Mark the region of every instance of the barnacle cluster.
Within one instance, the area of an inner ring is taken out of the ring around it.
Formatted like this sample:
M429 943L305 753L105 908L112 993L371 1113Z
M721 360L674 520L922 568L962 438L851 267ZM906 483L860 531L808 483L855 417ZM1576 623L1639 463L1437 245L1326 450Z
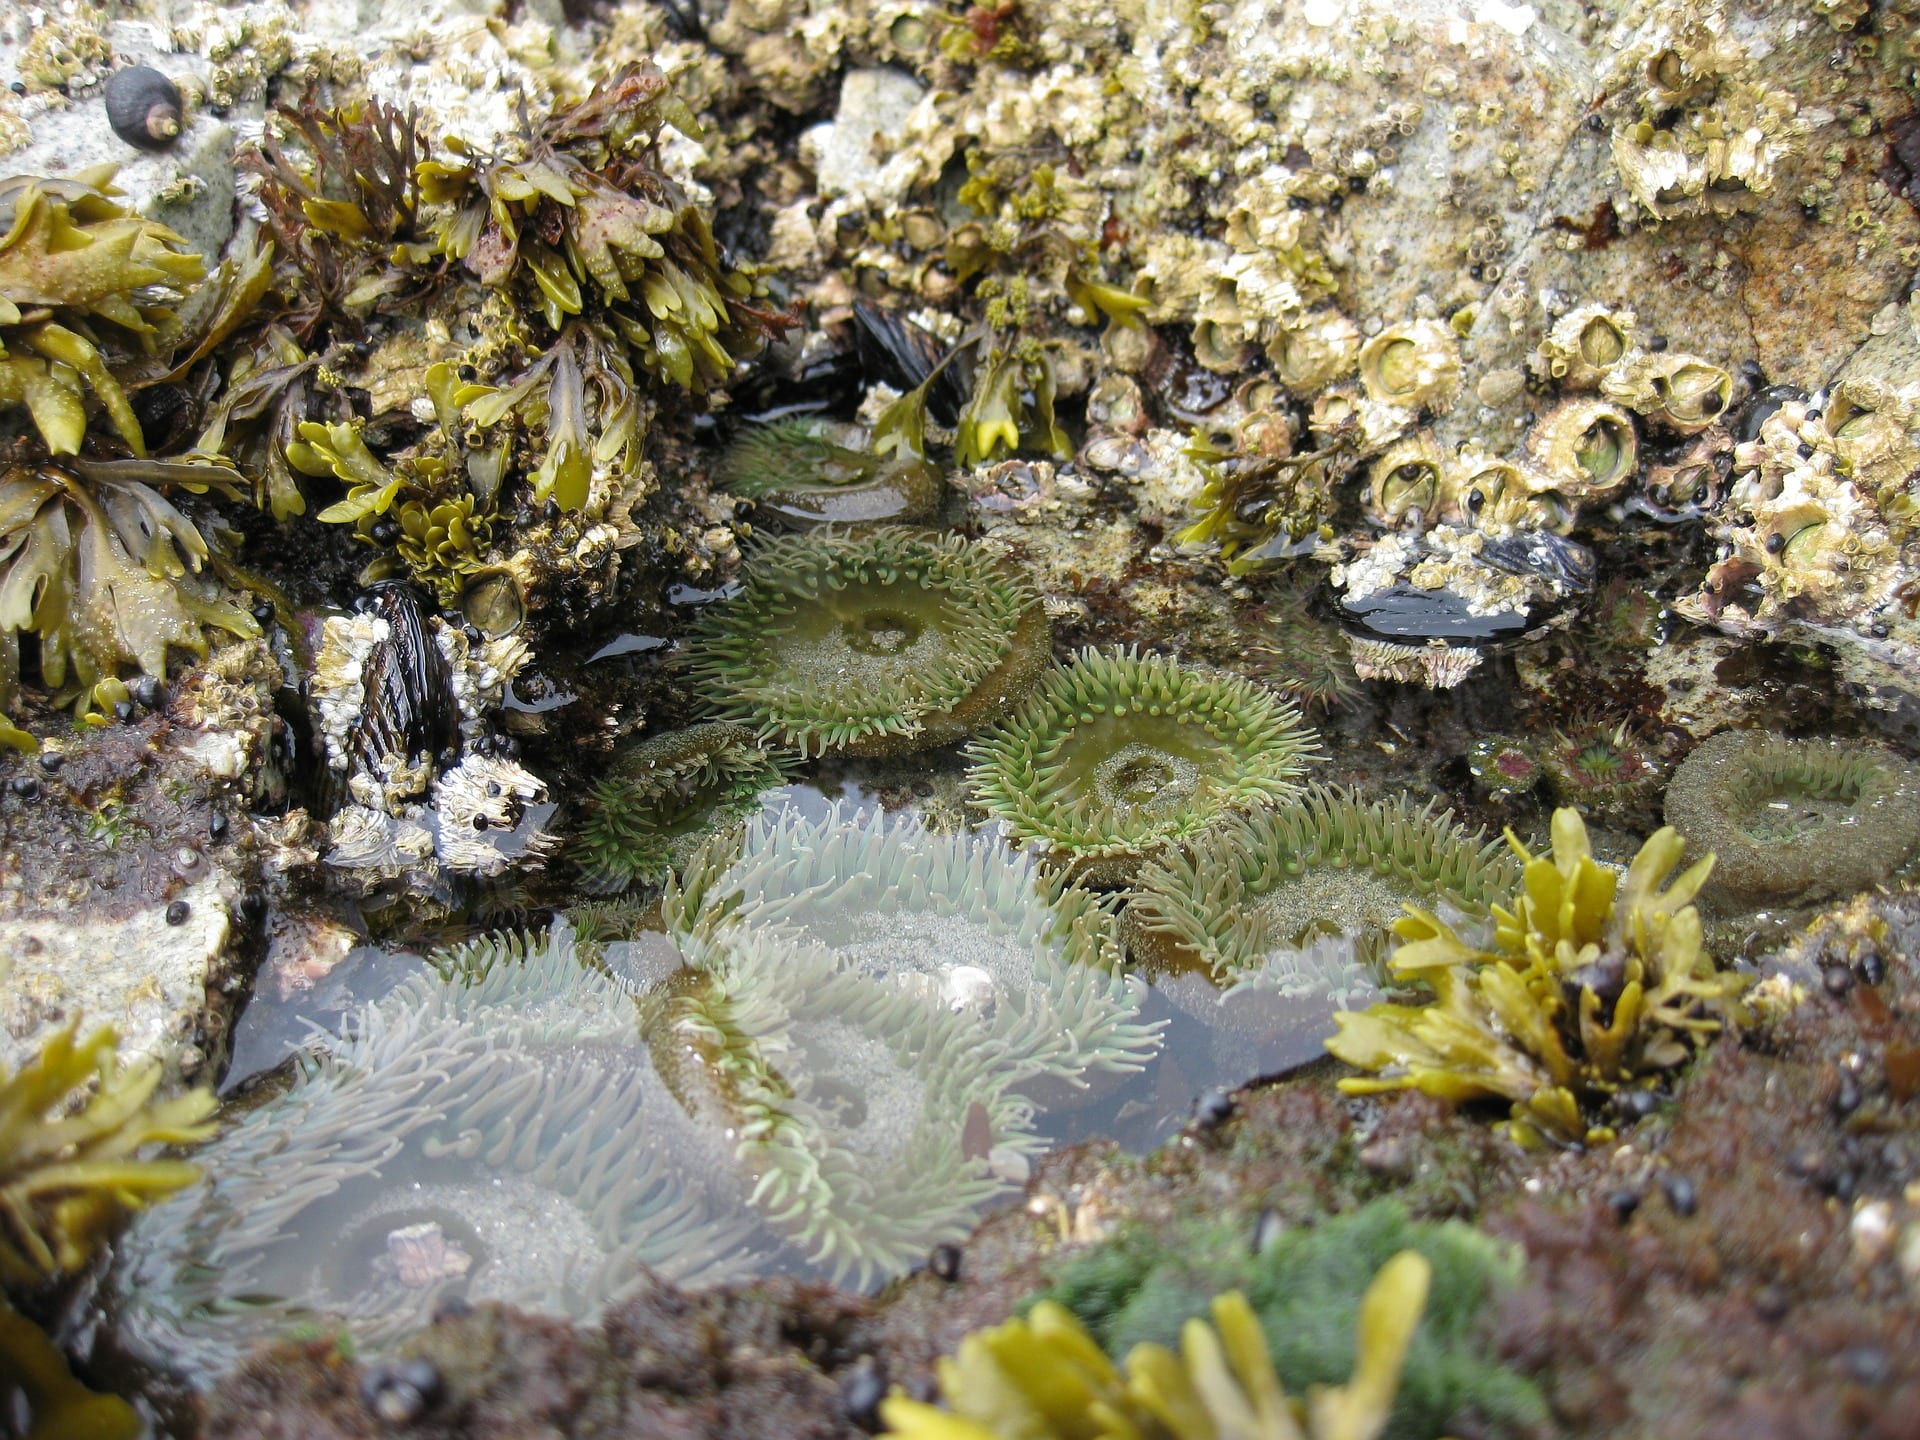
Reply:
M968 779L978 804L1074 876L1094 884L1124 884L1145 858L1167 846L1186 843L1235 810L1264 808L1297 791L1304 765L1317 754L1318 741L1291 704L1243 678L1191 669L1163 656L1127 649L1088 649L1045 676L1035 691L1004 723L971 743Z
M1237 1289L1214 1297L1211 1325L1196 1316L1184 1324L1179 1355L1157 1343L1141 1343L1117 1369L1069 1310L1044 1300L1028 1316L967 1336L955 1357L939 1362L941 1390L951 1413L897 1394L882 1403L889 1435L951 1440L1044 1440L1094 1434L1163 1435L1179 1440L1209 1440L1223 1434L1338 1440L1363 1440L1380 1435L1391 1412L1405 1359L1427 1301L1432 1266L1418 1251L1397 1254L1378 1271L1359 1307L1353 1371L1344 1386L1311 1386L1301 1401L1289 1396L1276 1372L1255 1312Z
M446 1297L492 1298L581 1318L657 1276L705 1282L745 1274L765 1247L724 1143L685 1114L649 1063L626 991L583 958L564 924L539 937L479 942L439 957L439 971L420 974L352 1016L342 1034L317 1038L287 1091L238 1118L201 1155L207 1182L144 1215L120 1254L121 1333L136 1352L205 1384L256 1340L314 1322L343 1323L359 1345L376 1350L417 1329Z
M588 794L571 850L587 890L612 894L638 883L658 883L689 858L711 828L745 817L758 803L761 793L783 783L782 760L761 747L750 730L732 722L713 722L650 737L620 753Z
M1802 131L1795 95L1767 81L1765 52L1751 53L1732 32L1728 14L1718 6L1693 7L1668 5L1615 64L1619 81L1611 140L1612 158L1627 196L1655 220L1705 213L1727 214L1749 209L1772 192L1780 164L1797 149Z
M1335 1016L1339 1029L1326 1046L1337 1057L1374 1074L1340 1081L1349 1094L1413 1088L1451 1100L1504 1099L1511 1104L1510 1134L1523 1143L1574 1144L1604 1140L1613 1132L1583 1114L1581 1101L1651 1085L1741 1014L1738 999L1748 977L1718 970L1703 948L1701 918L1692 903L1714 866L1711 855L1694 863L1663 891L1660 886L1679 861L1685 844L1670 827L1648 839L1623 877L1594 861L1579 812L1564 808L1553 814L1551 854L1535 856L1509 837L1524 867L1521 884L1505 905L1495 905L1492 940L1472 943L1437 915L1414 908L1394 928L1401 941L1390 962L1395 978L1428 984L1437 998L1429 1005L1383 1004Z
M1795 740L1763 731L1730 731L1711 737L1678 766L1666 796L1666 819L1695 845L1717 857L1713 875L1701 893L1712 902L1735 906L1799 905L1851 895L1890 878L1920 851L1920 769L1883 745L1863 740L1817 739Z
M701 694L726 717L754 725L763 737L804 754L896 754L952 743L1004 714L1025 694L1050 659L1050 627L1037 596L991 552L956 537L926 536L905 529L883 528L859 535L825 531L776 539L752 556L741 593L701 614L690 635L687 665Z

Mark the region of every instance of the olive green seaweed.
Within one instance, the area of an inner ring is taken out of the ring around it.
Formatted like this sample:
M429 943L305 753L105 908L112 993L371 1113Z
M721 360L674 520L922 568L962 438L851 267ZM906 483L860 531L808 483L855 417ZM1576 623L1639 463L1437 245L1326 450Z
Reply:
M1521 1143L1603 1143L1614 1132L1582 1115L1581 1101L1653 1085L1744 1012L1737 1000L1750 977L1718 970L1703 948L1701 917L1691 902L1714 867L1710 854L1687 869L1664 891L1659 888L1680 860L1685 845L1670 827L1649 838L1623 876L1595 862L1579 812L1562 808L1552 816L1552 853L1535 857L1509 833L1508 838L1523 866L1522 881L1506 904L1493 907L1494 935L1487 947L1470 943L1434 914L1412 907L1394 928L1401 941L1390 962L1396 979L1427 983L1437 998L1429 1005L1378 1004L1363 1012L1340 1012L1329 1052L1372 1075L1343 1079L1340 1088L1356 1095L1411 1087L1453 1102L1502 1098L1511 1104L1510 1134Z
M946 492L939 470L910 448L889 457L843 445L828 435L822 421L789 419L745 427L732 441L721 459L716 478L728 491L755 500L761 512L796 529L825 524L921 523L935 515Z

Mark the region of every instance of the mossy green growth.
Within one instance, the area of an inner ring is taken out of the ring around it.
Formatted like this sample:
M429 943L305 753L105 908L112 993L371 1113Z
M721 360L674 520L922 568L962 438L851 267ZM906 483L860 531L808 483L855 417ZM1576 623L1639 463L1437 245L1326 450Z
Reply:
M144 456L145 442L116 365L158 352L176 323L175 311L189 289L206 277L205 261L179 235L120 206L111 184L114 168L106 165L60 181L22 176L0 181L0 387L0 405L24 405L50 454L77 455L87 432L89 398L103 408L129 451Z
M1040 1298L1073 1312L1100 1346L1113 1354L1142 1343L1169 1343L1220 1287L1231 1284L1245 1292L1281 1381L1293 1390L1334 1383L1355 1367L1355 1322L1372 1278L1399 1253L1413 1252L1430 1266L1431 1286L1424 1315L1411 1341L1385 1435L1391 1440L1419 1440L1447 1433L1449 1425L1473 1415L1500 1433L1524 1432L1546 1420L1545 1401L1532 1383L1498 1362L1483 1323L1489 1305L1521 1275L1520 1252L1461 1222L1412 1222L1398 1200L1384 1199L1306 1227L1289 1227L1249 1258L1245 1227L1213 1219L1164 1231L1128 1226L1116 1238L1066 1263Z
M1222 983L1239 980L1286 960L1317 937L1353 936L1363 965L1384 969L1392 925L1409 902L1450 907L1468 918L1485 917L1495 901L1512 891L1519 869L1498 842L1463 827L1433 801L1419 808L1406 797L1367 802L1351 791L1317 786L1276 808L1224 820L1186 849L1154 858L1142 869L1126 912L1133 954L1164 969L1203 967Z
M1763 731L1733 731L1710 737L1680 764L1666 793L1665 817L1695 845L1716 855L1717 864L1703 897L1733 907L1799 905L1848 896L1890 879L1920 851L1920 768L1885 746L1871 741L1823 739L1793 740Z
M976 802L1010 827L1017 840L1038 843L1075 877L1101 886L1126 883L1146 856L1168 846L1188 843L1232 812L1267 807L1297 792L1305 764L1318 753L1318 740L1293 706L1264 688L1235 676L1192 669L1166 657L1130 649L1087 649L1049 674L1010 718L969 746L969 782Z
M1208 1307L1212 1323L1195 1313L1180 1329L1180 1354L1150 1340L1132 1347L1121 1372L1068 1309L1044 1300L1028 1316L966 1337L956 1357L940 1361L939 1374L948 1411L895 1395L881 1406L889 1434L919 1440L1086 1440L1091 1437L1173 1440L1376 1440L1391 1414L1404 1363L1430 1291L1432 1266L1420 1252L1403 1250L1380 1267L1358 1303L1344 1384L1314 1384L1300 1400L1289 1396L1249 1298L1238 1289L1215 1296Z
M806 756L832 752L873 755L900 754L953 742L1002 716L1028 691L1051 658L1051 628L1037 595L989 550L961 539L886 527L855 536L826 530L774 540L751 557L740 594L705 611L690 631L686 662L699 694L726 717L756 726L761 737Z
M760 512L797 529L827 524L916 523L930 519L937 511L946 491L939 470L909 448L886 458L833 439L825 422L801 417L746 427L731 441L718 468L717 481L731 493L755 500Z
M157 484L234 489L241 477L221 467L159 460L94 461L74 459L0 469L0 692L17 673L20 632L38 636L41 678L55 695L85 714L98 687L114 685L131 668L164 680L170 647L205 657L210 627L248 638L260 632L251 614L190 580L209 559L209 548L196 526L156 488Z
M1652 1085L1743 1013L1738 1000L1750 977L1718 970L1703 947L1700 914L1691 903L1715 864L1710 854L1660 889L1683 855L1684 843L1671 827L1650 836L1623 877L1594 861L1579 812L1562 808L1552 816L1552 853L1536 857L1508 833L1523 868L1521 883L1504 906L1493 907L1494 935L1487 945L1471 943L1433 914L1414 908L1394 928L1401 942L1390 963L1397 979L1427 983L1437 996L1431 1005L1383 1004L1334 1016L1340 1031L1326 1042L1330 1053L1373 1075L1343 1079L1340 1088L1356 1095L1411 1087L1448 1100L1504 1099L1512 1105L1508 1131L1521 1143L1605 1143L1615 1132L1586 1118L1581 1102Z
M197 1142L213 1132L204 1122L215 1108L215 1098L203 1087L160 1102L151 1098L163 1075L157 1059L124 1066L118 1058L116 1032L103 1027L81 1040L72 1025L50 1037L35 1057L13 1075L0 1074L0 1284L23 1290L87 1266L123 1214L195 1181L201 1172L186 1162L138 1158L146 1147ZM0 960L0 977L10 965Z
M750 729L730 722L714 722L650 737L613 759L606 777L593 786L576 833L573 855L581 870L583 887L600 895L623 891L636 883L659 883L689 858L711 830L747 816L757 806L761 793L784 783L783 764L759 745Z

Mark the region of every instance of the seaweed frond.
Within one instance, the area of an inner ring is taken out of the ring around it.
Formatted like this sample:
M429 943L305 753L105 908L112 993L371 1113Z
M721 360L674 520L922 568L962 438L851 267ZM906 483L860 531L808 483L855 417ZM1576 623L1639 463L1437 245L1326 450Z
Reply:
M1520 884L1505 906L1493 906L1494 934L1489 949L1471 944L1438 917L1412 906L1394 928L1401 941L1390 964L1397 977L1430 985L1437 999L1429 1006L1380 1005L1335 1016L1340 1031L1326 1043L1330 1053L1374 1075L1341 1080L1348 1094L1412 1088L1452 1101L1500 1098L1511 1103L1510 1131L1521 1143L1604 1143L1614 1132L1582 1115L1581 1100L1649 1086L1743 1013L1738 1000L1750 977L1719 970L1703 947L1701 919L1692 902L1714 865L1708 855L1660 890L1685 848L1670 826L1649 837L1623 877L1594 862L1579 812L1561 808L1552 817L1552 853L1536 857L1508 833L1523 868Z
M121 1214L194 1182L199 1168L181 1161L141 1159L138 1152L153 1144L183 1144L208 1138L214 1127L203 1123L216 1107L212 1093L202 1087L161 1102L151 1098L162 1077L157 1059L124 1066L117 1057L117 1036L109 1026L79 1040L72 1025L49 1038L37 1055L13 1075L0 1077L0 1281L23 1288L83 1268Z

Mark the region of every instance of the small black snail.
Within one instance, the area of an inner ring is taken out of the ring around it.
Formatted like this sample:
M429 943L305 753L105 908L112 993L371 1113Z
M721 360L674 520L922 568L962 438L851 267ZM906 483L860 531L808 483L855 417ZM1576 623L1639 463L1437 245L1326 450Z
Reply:
M114 71L105 84L105 100L109 122L116 135L135 147L150 150L166 149L176 140L183 126L183 105L179 90L168 77L151 67L139 66Z

